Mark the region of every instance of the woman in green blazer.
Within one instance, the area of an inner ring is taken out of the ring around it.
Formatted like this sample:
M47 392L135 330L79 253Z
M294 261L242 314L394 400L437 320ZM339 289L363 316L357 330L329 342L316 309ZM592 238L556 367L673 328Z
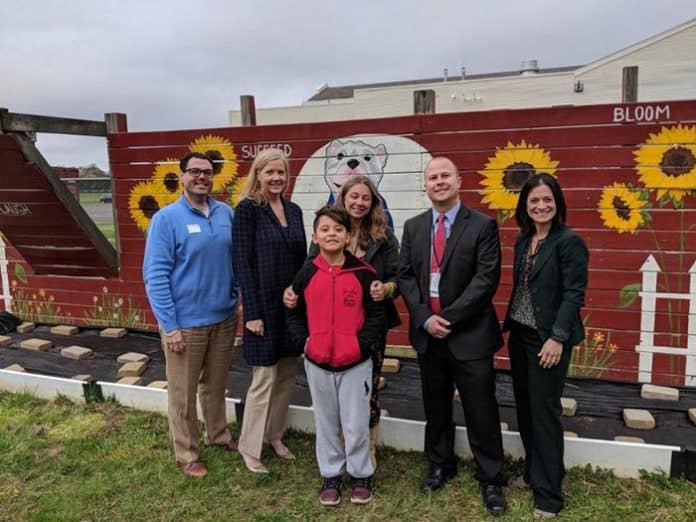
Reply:
M580 311L584 303L588 269L588 251L583 239L566 226L566 207L562 191L555 178L545 172L530 177L521 190L515 216L521 231L515 245L513 287L503 329L510 331L508 345L519 430L526 453L524 482L532 486L535 506L534 518L551 518L563 508L562 483L564 475L563 452L563 429L560 419L562 410L560 401L573 347L585 337Z

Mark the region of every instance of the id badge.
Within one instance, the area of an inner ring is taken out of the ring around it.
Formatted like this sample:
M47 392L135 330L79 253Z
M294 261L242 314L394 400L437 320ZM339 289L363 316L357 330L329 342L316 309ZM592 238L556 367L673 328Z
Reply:
M432 272L430 275L430 283L429 296L432 298L439 298L439 292L440 272Z

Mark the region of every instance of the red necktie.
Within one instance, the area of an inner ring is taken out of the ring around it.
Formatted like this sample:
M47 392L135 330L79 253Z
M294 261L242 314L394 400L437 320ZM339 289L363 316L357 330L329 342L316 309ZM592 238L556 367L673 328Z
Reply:
M444 256L446 242L445 221L445 214L440 214L437 219L437 226L433 238L433 249L431 257L431 273L439 272ZM435 313L440 313L441 311L440 298L430 297L430 304L431 310Z

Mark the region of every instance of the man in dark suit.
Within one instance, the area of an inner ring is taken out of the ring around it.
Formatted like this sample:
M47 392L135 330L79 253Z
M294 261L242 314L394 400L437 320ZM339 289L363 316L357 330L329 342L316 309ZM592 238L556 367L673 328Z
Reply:
M504 344L492 300L500 279L500 248L497 225L492 218L468 208L459 201L460 176L457 167L446 157L435 157L427 164L424 172L426 192L432 203L432 209L406 221L400 254L398 286L408 308L410 319L409 337L419 359L426 422L425 453L429 463L429 469L421 484L421 491L435 491L456 474L456 458L454 452L455 427L452 418L454 384L459 391L466 422L468 439L477 467L476 479L480 482L485 505L492 514L502 514L507 507L501 488L508 481L501 471L504 457L498 407L495 395L494 353Z

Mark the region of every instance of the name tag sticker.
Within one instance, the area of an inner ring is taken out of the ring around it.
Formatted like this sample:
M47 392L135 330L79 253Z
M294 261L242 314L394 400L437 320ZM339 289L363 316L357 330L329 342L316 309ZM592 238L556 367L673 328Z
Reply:
M189 224L188 223L187 228L189 234L200 233L201 231L200 225L198 224Z
M431 298L439 298L439 290L440 272L432 272L430 275L430 283L429 294Z

